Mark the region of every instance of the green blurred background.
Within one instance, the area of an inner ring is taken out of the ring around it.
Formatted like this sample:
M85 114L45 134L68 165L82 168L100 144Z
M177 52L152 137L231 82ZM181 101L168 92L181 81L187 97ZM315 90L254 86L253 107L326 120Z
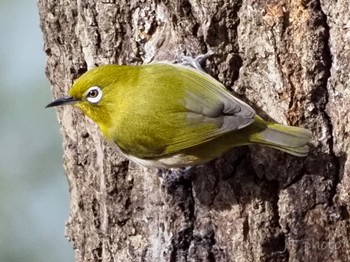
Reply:
M64 229L69 210L69 200L68 187L62 164L62 143L56 117L55 110L44 108L46 104L52 100L50 88L44 72L45 64L45 56L43 50L42 36L39 26L39 19L36 1L32 0L13 1L9 0L0 0L0 77L1 81L0 90L0 224L0 262L65 262L74 261L74 254L72 246L64 236Z

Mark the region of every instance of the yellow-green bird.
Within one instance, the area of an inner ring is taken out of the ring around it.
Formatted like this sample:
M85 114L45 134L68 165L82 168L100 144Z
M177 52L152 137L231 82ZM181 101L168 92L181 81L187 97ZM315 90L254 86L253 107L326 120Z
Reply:
M173 168L198 165L217 158L234 147L251 144L259 144L275 148L296 156L306 156L309 149L307 145L311 138L311 132L303 128L286 126L266 121L259 117L251 107L228 92L223 85L208 74L184 65L165 63L154 63L145 65L132 66L118 65L103 65L90 70L85 73L75 81L69 92L69 96L59 98L50 103L47 107L72 104L81 110L89 117L96 122L106 139L117 147L127 158L146 167Z

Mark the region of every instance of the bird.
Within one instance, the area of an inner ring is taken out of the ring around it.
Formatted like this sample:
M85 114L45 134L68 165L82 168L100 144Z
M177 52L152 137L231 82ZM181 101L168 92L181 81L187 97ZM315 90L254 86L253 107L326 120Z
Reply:
M234 147L255 144L271 147L298 157L304 157L308 155L310 141L313 135L308 129L283 125L265 120L256 114L253 108L229 92L222 83L203 71L186 65L164 62L158 62L142 65L125 65L107 64L90 69L75 80L67 95L56 99L45 107L72 105L79 109L96 123L107 141L117 150L130 160L145 167L153 167L167 169L188 167L204 164L221 156Z

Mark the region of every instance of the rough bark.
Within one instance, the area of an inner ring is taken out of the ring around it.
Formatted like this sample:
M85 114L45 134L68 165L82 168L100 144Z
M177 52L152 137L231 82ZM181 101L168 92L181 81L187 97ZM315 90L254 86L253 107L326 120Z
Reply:
M348 31L350 16L349 0L328 1L226 0L133 1L53 0L39 0L39 8L44 39L44 48L47 55L47 73L55 97L67 93L72 81L89 68L106 63L133 64L165 59L173 61L185 54L195 56L214 49L215 54L206 64L207 71L252 105L263 115L282 123L307 127L313 131L314 137L310 155L302 160L271 149L255 146L238 148L208 165L197 167L191 180L182 179L171 185L165 185L155 172L141 168L121 157L107 145L95 124L72 107L58 108L58 118L61 124L64 143L64 164L70 188L70 214L66 229L67 237L74 243L77 261L322 261L350 261L350 226L349 222L350 202L350 163L348 158L350 121L349 110L350 35Z

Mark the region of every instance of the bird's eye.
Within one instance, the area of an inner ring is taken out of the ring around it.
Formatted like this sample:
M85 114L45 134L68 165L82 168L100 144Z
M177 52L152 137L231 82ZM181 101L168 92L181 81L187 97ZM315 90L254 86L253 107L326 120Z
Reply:
M88 89L86 93L86 98L90 103L94 103L94 104L99 102L102 97L102 90L97 86L93 86Z
M99 93L98 90L94 89L92 90L90 90L88 94L88 97L93 98L97 97Z

